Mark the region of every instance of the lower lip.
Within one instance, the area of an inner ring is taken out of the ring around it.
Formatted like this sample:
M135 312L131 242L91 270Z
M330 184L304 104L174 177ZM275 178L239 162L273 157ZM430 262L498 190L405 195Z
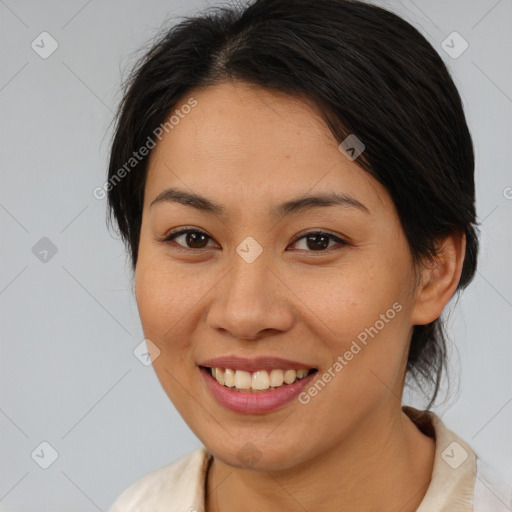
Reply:
M284 385L272 391L252 393L251 392L235 391L221 384L204 368L200 367L200 371L208 387L217 401L226 408L233 411L250 414L265 413L275 410L294 400L300 393L313 379L317 372L312 373L292 384Z

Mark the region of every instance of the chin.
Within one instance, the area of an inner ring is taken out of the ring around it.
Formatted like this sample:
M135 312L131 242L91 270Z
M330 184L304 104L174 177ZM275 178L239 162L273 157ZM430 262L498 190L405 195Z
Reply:
M205 445L215 458L228 466L240 469L259 471L275 471L286 470L299 464L307 462L301 459L301 455L304 456L304 452L297 452L297 447L299 443L290 441L289 446L277 443L281 448L276 451L276 441L267 440L260 443L249 440L237 442L234 438L230 438L227 443L220 446Z

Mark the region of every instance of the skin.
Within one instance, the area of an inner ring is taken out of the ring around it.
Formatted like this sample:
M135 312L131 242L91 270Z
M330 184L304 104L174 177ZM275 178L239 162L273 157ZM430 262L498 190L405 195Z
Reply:
M464 237L456 234L439 241L439 255L434 263L425 264L415 274L409 249L393 203L385 188L339 151L337 143L312 103L265 90L239 82L227 82L187 93L199 102L157 145L151 155L146 183L138 259L135 276L136 297L145 336L161 350L153 365L164 390L194 433L215 456L207 477L206 512L256 510L261 511L415 511L428 488L434 460L435 441L421 433L401 409L407 352L413 325L429 323L438 317L455 291L461 273L465 244ZM349 349L353 340L398 301L403 308L306 406L295 400L274 412L253 415L230 411L215 401L199 373L198 364L206 359L233 354L248 358L265 355L294 359L324 372ZM270 216L271 207L293 198L332 190L352 196L365 205L370 213L354 208L335 206L314 208L278 219ZM225 207L223 216L202 212L184 204L152 201L169 186L204 195ZM351 243L343 246L331 239L328 248L319 250L297 235L320 229ZM160 241L173 227L200 229L209 236L190 246L185 235L166 244ZM249 235L261 245L263 253L250 265L237 254L236 247ZM243 461L236 453L250 441L260 458L254 465Z

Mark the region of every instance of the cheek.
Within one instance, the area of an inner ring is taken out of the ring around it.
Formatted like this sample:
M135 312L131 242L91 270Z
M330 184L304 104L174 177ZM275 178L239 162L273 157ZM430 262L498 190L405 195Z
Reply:
M179 278L174 279L172 272L162 270L162 265L149 262L142 257L137 264L135 280L136 286L136 297L139 314L145 338L150 340L158 347L159 353L152 363L153 368L163 388L173 403L179 403L182 398L182 384L189 379L191 346L190 341L190 320L186 313L190 311L190 293L182 291L185 289Z
M405 273L393 271L393 265L387 263L384 258L378 258L374 261L362 257L351 259L346 265L334 268L329 272L318 272L318 268L302 274L299 280L296 275L289 276L290 286L301 310L303 319L308 318L309 325L316 330L319 339L329 340L330 347L339 351L344 351L345 345L376 323L379 330L390 331L390 324L396 324L395 318L404 317L396 309L405 310L408 288ZM382 329L382 322L385 322L385 329ZM393 308L394 303L399 304ZM400 268L397 264L394 268Z
M186 339L182 333L184 326L188 322L187 317L193 309L193 304L198 301L193 290L189 285L187 278L169 270L157 263L151 263L141 260L137 265L135 280L136 299L139 313L145 337L150 339L159 347L162 352L167 352L180 349L183 344L182 340Z
M324 402L320 400L317 404L344 404L350 411L369 407L381 400L390 389L396 389L399 394L397 378L405 363L410 327L408 321L410 276L407 272L407 260L397 262L395 257L381 255L374 258L355 258L345 269L337 268L326 278L325 274L316 281L310 276L295 283L294 290L307 307L303 318L308 318L309 327L323 343L330 355L330 373L335 374Z
M152 265L140 260L137 264L135 283L136 297L138 309L145 335L151 338L151 334L155 337L159 337L166 324L171 325L168 312L172 310L171 306L174 296L170 294L167 285L167 278Z

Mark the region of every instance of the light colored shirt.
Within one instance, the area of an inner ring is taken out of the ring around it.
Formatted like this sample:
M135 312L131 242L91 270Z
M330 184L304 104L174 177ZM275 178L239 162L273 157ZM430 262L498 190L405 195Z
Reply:
M435 439L436 444L433 470L430 484L417 512L512 512L512 491L501 481L492 483L486 473L491 468L479 460L468 444L445 426L439 417L430 411L423 411L404 405L402 409L423 433ZM108 512L204 512L206 478L212 455L205 447L201 447L172 463L147 474L133 483L122 493Z

